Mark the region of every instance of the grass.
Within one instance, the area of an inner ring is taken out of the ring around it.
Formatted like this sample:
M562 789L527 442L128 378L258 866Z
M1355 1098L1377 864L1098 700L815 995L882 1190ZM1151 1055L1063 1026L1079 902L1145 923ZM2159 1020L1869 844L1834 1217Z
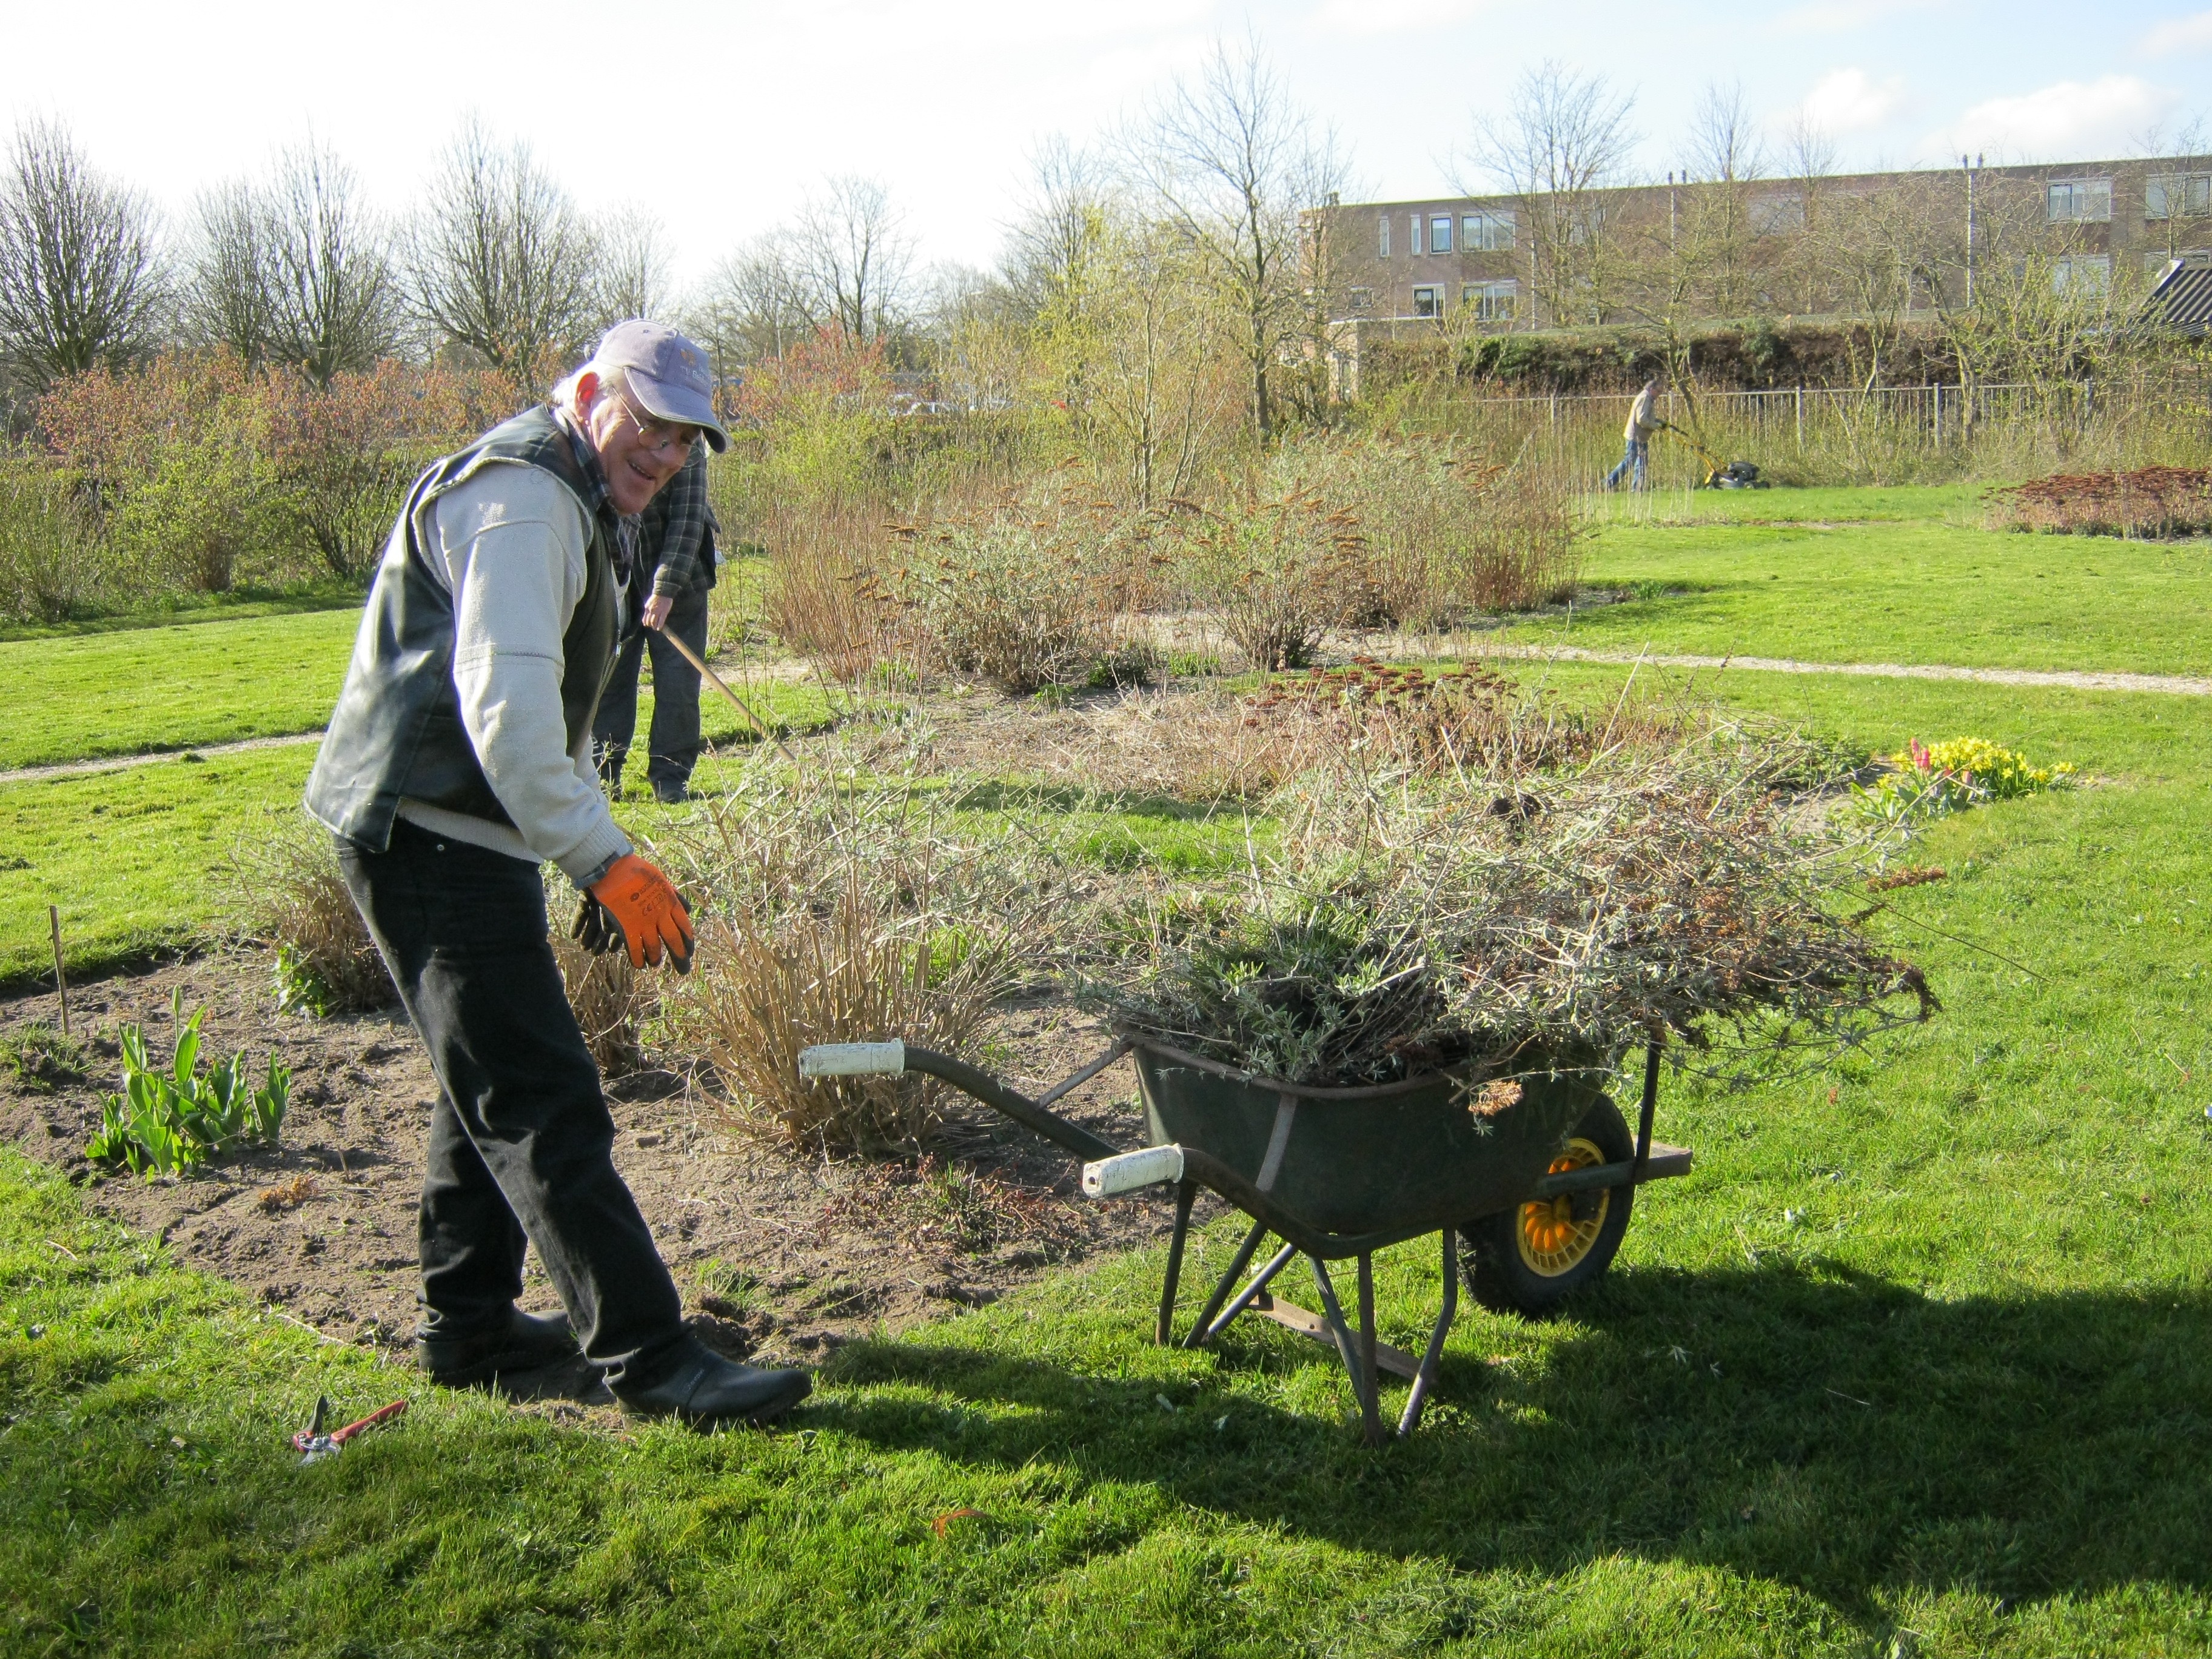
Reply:
M0 1152L0 1646L27 1652L883 1653L1924 1655L2212 1652L2212 1218L2199 1197L2212 1129L2212 872L2204 701L1948 684L1642 671L1638 682L1812 724L1867 750L1970 732L2084 768L2090 787L1977 809L1937 825L1911 854L1950 878L1899 893L1878 927L1924 962L1948 1007L1932 1025L1869 1054L1744 1093L1669 1080L1661 1131L1697 1148L1695 1174L1644 1191L1615 1271L1564 1317L1542 1325L1464 1310L1436 1406L1417 1438L1374 1455L1352 1443L1350 1393L1322 1351L1271 1328L1243 1329L1213 1355L1163 1352L1146 1343L1156 1252L1059 1274L989 1310L843 1351L789 1432L700 1439L655 1426L616 1439L439 1390L277 1322L87 1212L57 1177ZM283 1446L319 1390L351 1416L404 1392L416 1407L330 1464L301 1470ZM1439 1292L1426 1247L1407 1246L1379 1264L1384 1335L1409 1345ZM1850 608L1864 573L1902 556L1886 532L1823 543L1826 580L1798 586L1802 603ZM1215 832L1163 811L1126 817L1121 833L1210 859ZM1567 696L1610 696L1624 671L1571 663L1545 671ZM2099 586L2068 623L2118 636L2125 589ZM240 766L227 786L246 800L283 781ZM187 765L143 768L178 797ZM1202 1249L1218 1265L1232 1241L1217 1226ZM2180 600L2138 618L2155 635ZM1849 629L1815 611L1790 627ZM1620 561L1650 574L1650 544ZM88 810L55 793L44 817Z
M324 725L337 697L360 617L356 610L260 617L0 643L0 694L12 714L0 737L0 769L315 731Z
M2191 674L2212 672L2212 635L2198 620L2212 608L2212 549L2201 543L2166 544L1992 532L1932 517L1862 524L1835 521L1850 504L1793 508L1814 522L1731 523L1716 518L1676 522L1623 516L1606 527L1592 548L1583 579L1595 587L1634 587L1662 595L1508 628L1496 637L1521 644L1565 643L1588 649L1788 657L1836 663L1873 662ZM1826 491L1739 493L1729 501L1780 515L1785 495L1946 495L1947 491Z

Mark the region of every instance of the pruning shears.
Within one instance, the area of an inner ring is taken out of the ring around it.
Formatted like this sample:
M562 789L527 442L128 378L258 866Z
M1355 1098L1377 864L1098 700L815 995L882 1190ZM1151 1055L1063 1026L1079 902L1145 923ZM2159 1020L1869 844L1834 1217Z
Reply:
M410 1401L400 1398L362 1419L327 1433L323 1430L331 1407L326 1396L319 1395L308 1427L291 1437L294 1449L302 1454L302 1466L337 1455L349 1440L368 1429L404 1413Z

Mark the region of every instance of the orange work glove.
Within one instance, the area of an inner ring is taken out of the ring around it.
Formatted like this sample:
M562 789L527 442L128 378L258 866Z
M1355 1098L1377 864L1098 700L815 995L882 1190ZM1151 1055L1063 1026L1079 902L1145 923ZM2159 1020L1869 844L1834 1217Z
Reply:
M680 972L689 971L695 939L685 902L663 873L651 863L633 854L617 859L599 882L590 888L572 932L595 955L623 945L634 967L660 963L664 957Z

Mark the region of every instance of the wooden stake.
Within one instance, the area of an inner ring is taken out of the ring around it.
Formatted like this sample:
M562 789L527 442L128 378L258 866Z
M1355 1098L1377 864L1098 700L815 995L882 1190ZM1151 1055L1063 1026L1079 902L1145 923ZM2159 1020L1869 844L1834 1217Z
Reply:
M64 1037L70 1036L70 1022L63 957L63 950L58 906L49 904L53 957L60 1006L61 1031Z
M763 720L678 635L664 629L659 630L687 661L716 687L760 732L766 740L774 744L795 767L799 764L798 757Z

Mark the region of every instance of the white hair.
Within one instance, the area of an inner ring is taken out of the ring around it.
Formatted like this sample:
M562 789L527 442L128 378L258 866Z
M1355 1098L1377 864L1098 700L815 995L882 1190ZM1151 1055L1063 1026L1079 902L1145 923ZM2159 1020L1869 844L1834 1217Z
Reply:
M586 374L598 376L599 396L621 395L627 392L629 386L629 370L623 365L602 365L592 360L586 362L556 385L551 398L555 404L581 414L577 399L578 385Z

